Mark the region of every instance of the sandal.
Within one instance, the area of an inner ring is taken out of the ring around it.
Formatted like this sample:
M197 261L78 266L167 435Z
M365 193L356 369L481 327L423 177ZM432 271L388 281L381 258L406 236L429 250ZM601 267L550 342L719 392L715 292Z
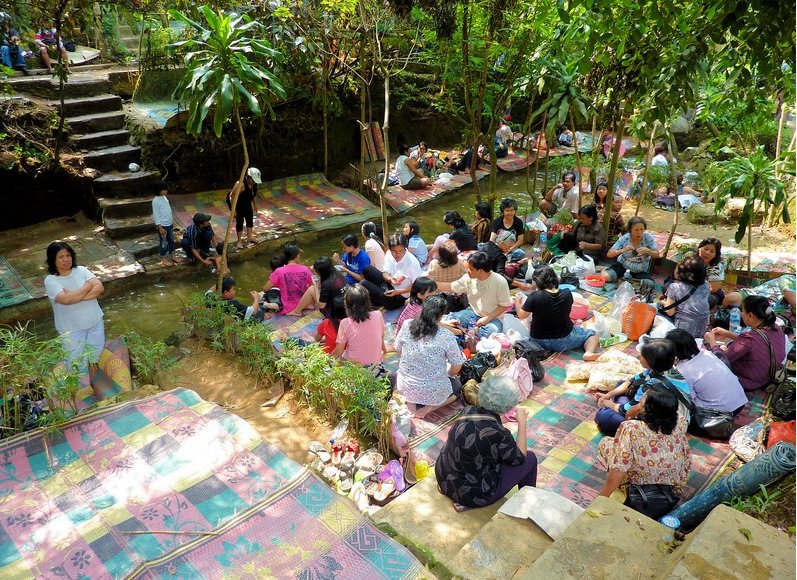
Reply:
M406 489L402 465L396 460L390 460L387 464L379 473L377 479L383 482L389 479L392 480L395 490L400 493Z
M375 504L382 506L389 502L392 498L391 496L395 494L396 490L395 484L393 478L388 478L383 481L378 482L372 497Z
M328 463L331 458L330 454L322 443L314 441L309 444L309 452L317 456L319 460L323 463Z
M345 446L342 442L337 442L332 445L332 449L331 460L332 464L336 466L340 465Z
M415 454L410 450L404 459L403 476L408 485L413 485L417 483L416 464L417 459Z
M366 492L366 488L362 482L355 482L347 496L354 501L354 502L361 511L366 511L370 506L368 495Z
M369 449L360 456L355 463L355 467L358 469L358 473L366 473L369 475L376 472L383 460L383 455L374 449Z

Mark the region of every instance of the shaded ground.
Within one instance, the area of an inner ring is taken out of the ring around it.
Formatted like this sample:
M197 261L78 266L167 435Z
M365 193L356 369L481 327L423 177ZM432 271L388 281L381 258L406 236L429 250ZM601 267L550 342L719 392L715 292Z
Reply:
M274 408L264 408L260 406L270 397L270 386L250 377L234 357L214 351L196 339L189 339L180 346L191 350L190 354L181 359L174 371L171 383L167 388L182 387L194 390L204 399L215 403L247 420L264 438L277 446L294 461L304 465L311 459L307 451L309 442L314 440L326 442L334 426L327 426L296 399L293 391L288 390Z

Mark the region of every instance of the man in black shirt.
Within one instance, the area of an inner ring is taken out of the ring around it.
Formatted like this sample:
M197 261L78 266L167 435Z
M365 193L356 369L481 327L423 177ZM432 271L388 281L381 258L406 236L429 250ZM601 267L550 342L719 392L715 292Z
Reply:
M20 37L18 31L11 26L11 18L9 14L5 12L0 12L0 55L3 65L9 68L14 68L21 71L25 75L29 74L27 69L23 51L19 44Z

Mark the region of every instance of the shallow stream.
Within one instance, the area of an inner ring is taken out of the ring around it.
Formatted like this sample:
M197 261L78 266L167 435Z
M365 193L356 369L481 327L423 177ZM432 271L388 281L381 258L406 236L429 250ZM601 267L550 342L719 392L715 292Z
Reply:
M187 271L184 279L154 284L143 276L141 286L99 301L105 314L106 334L112 336L133 330L143 335L162 339L171 334L177 327L183 302L194 292L204 291L215 282L209 274L194 274ZM437 235L448 230L442 220L445 211L457 210L469 224L474 218L475 191L472 185L443 195L437 199L417 208L404 216L395 216L389 219L390 229L399 228L410 219L418 222L424 242L432 243ZM249 304L249 290L261 290L267 279L270 254L261 254L245 262L231 264L232 275L236 278L238 299ZM530 199L526 193L525 170L509 174L498 172L496 186L498 199L509 196L515 198L521 209L530 205ZM302 244L302 262L310 266L318 256L330 256L335 252L341 252L340 240L344 235L339 233L321 233L313 241ZM42 339L56 336L51 315L32 320L31 329ZM481 192L485 198L489 177L480 182ZM359 225L350 231L359 235Z

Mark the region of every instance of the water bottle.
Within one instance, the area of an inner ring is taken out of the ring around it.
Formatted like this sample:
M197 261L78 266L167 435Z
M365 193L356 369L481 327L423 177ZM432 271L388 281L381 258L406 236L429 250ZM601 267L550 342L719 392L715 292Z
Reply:
M341 438L345 433L349 423L348 419L344 417L337 425L333 431L330 437L329 441L331 446L336 440Z
M465 342L466 342L466 346L471 353L477 353L476 348L478 341L475 325L473 323L469 323L467 327L466 337Z
M539 236L540 246L545 247L547 243L547 231L540 231Z
M681 526L680 520L676 517L671 515L665 515L658 520L665 527L665 531L662 536L662 540L666 543L670 543L674 541L675 537L675 533Z
M630 283L630 282L632 278L631 272L628 270L626 270L623 276L624 280Z
M736 334L741 333L741 313L738 307L734 306L730 312L730 331Z

